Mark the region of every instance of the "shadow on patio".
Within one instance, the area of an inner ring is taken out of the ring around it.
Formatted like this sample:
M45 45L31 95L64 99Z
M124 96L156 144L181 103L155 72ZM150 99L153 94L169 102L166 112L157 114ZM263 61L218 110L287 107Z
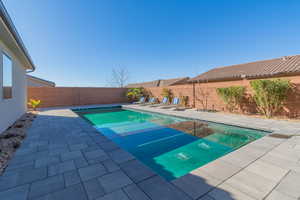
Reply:
M51 110L41 112L34 122L32 126L28 131L28 136L16 153L2 177L0 177L0 199L5 199L9 200L16 199L20 200L43 199L76 199L80 200L91 199L112 199L116 200L120 199L143 200L141 199L165 200L204 199L208 200L217 199L242 199L242 196L236 196L226 191L227 187L221 188L213 188L221 182L213 182L199 175L191 174L169 182L157 175L130 154L119 147L96 130L89 124L70 110Z

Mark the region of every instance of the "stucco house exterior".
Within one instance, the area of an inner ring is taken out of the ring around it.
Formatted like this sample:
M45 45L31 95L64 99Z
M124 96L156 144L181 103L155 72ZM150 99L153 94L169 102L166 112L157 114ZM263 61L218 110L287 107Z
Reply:
M6 129L16 120L23 114L27 111L27 90L26 73L34 71L35 67L17 31L2 2L0 0L0 133Z
M54 82L39 78L34 76L28 75L27 76L27 87L54 87L57 85Z

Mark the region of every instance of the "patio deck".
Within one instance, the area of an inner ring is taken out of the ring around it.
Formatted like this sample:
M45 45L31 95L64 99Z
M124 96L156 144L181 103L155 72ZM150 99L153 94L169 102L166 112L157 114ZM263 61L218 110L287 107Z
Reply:
M204 113L191 110L183 111L177 111L134 105L125 105L124 107L151 111L179 116L188 117L242 126L268 130L278 133L299 135L288 139L280 139L267 136L253 142L184 176L170 182L166 181L108 139L95 130L92 126L78 116L69 109L55 109L42 111L28 131L28 136L11 161L5 173L0 178L0 200L58 200L62 199L83 200L166 200L172 200L199 199L203 200L232 199L281 199L299 199L300 193L300 123L254 118L237 115L214 113Z

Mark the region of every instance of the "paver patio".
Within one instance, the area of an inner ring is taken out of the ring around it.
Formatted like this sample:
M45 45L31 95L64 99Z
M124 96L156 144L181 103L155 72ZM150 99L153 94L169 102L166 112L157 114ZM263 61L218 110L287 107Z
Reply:
M168 109L150 108L146 106L127 105L124 107L152 111L179 116L188 117L254 128L271 130L283 134L299 134L288 139L280 139L267 136L253 142L204 166L199 168L184 176L169 182L159 176L132 156L95 130L92 126L78 116L69 109L55 109L42 111L28 131L28 135L10 163L4 174L0 178L0 200L55 200L65 199L80 200L146 200L155 199L170 200L199 199L203 200L230 199L292 199L297 200L300 196L300 123L293 122L262 119L230 114L196 112L192 110L180 111L173 111Z

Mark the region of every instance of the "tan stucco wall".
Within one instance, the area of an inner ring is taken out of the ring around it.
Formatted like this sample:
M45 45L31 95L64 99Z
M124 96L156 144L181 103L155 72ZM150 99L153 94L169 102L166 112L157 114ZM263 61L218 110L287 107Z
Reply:
M40 107L48 107L69 106L100 104L124 103L128 102L126 95L127 88L102 88L80 87L28 87L28 99L32 98L33 99L37 99L42 101Z
M167 88L171 89L174 96L176 97L185 96L189 96L189 105L195 107L199 109L203 109L203 100L207 99L207 109L215 110L220 111L227 111L226 106L222 100L217 94L216 89L218 88L234 86L244 86L246 89L246 98L243 103L243 109L235 112L252 114L257 112L256 105L251 99L251 95L253 92L250 86L250 80L238 80L234 81L225 81L219 82L199 83L195 84L195 89L192 84L187 84L165 87L160 87L146 88L154 97L158 97L161 101L163 95L161 95L163 88ZM280 77L278 78L290 80L294 87L294 90L289 93L288 99L284 102L284 106L282 110L278 115L282 115L291 118L300 118L300 76L288 76L284 77ZM206 93L208 95L202 95Z
M26 72L16 57L4 44L0 39L0 133L9 127L19 117L26 112L27 108L26 104L27 100L27 92L26 87L27 89L26 76ZM3 77L2 58L2 51L9 55L12 60L13 64L13 80L12 78L13 84L13 95L12 99L3 99L2 96Z

